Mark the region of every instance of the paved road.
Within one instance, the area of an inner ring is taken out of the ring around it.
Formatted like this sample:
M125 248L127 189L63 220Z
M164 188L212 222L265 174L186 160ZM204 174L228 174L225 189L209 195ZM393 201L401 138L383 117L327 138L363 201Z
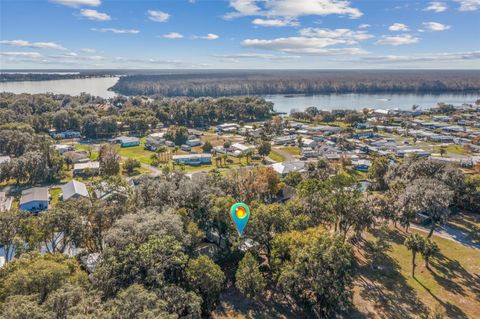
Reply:
M467 239L468 233L460 231L460 230L447 226L437 226L434 232L434 235L441 237L448 240L454 241L468 247L475 249L480 250L480 245L473 243ZM416 225L411 225L411 228L427 233L431 230L424 227Z

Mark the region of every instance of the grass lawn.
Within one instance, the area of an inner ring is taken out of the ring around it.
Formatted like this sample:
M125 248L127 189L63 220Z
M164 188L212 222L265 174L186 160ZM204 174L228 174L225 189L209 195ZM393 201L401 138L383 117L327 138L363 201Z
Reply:
M141 145L133 147L127 147L121 148L119 145L117 151L120 156L126 157L130 158L135 159L140 162L146 164L151 165L152 162L150 158L152 154L154 154L155 153L144 149L144 147L142 143Z
M273 160L277 162L283 162L285 159L286 158L274 150L272 149L269 154L269 157Z
M54 187L50 189L49 192L51 196L51 199L50 204L52 207L57 205L56 204L60 201L60 198L59 198L62 191L60 187Z
M285 147L282 147L281 150L291 155L301 155L301 151L299 147L295 146L289 146Z
M89 150L91 153L90 160L97 160L98 158L99 153L97 149L94 146L85 144L76 143L74 146L76 150L81 151L86 151L88 156Z
M380 269L374 270L364 262L365 251L359 250L357 255L359 266L356 278L354 301L356 309L356 318L412 318L429 312L438 311L444 314L445 318L475 318L480 312L480 282L479 278L480 268L480 251L472 249L452 241L434 236L434 240L440 248L440 254L432 259L430 269L427 269L421 256L417 256L416 278L411 277L411 252L403 245L406 235L402 230L390 230L389 237L392 245L391 249L377 265ZM368 234L367 239L372 240L375 236ZM425 232L420 235L426 236Z
M449 145L444 148L447 152L462 155L468 155L468 152L467 152L461 147L457 145ZM433 150L437 153L440 154L440 151L441 147L437 147Z

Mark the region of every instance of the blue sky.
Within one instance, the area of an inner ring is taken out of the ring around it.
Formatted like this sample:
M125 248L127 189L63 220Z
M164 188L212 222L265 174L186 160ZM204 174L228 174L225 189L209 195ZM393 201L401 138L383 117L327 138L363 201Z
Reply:
M354 0L350 1L338 0L149 0L0 0L0 69L23 68L206 68L275 68L331 69L372 68L429 68L480 69L480 0L420 1Z

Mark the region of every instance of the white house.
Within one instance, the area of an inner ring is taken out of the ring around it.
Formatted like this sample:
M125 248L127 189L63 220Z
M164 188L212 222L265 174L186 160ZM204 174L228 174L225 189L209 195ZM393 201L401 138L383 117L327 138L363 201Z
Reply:
M83 197L89 197L89 194L87 188L85 184L74 180L72 180L66 184L61 187L62 189L62 200L65 201L72 199L75 199Z
M302 172L305 166L305 162L297 161L293 161L295 162L285 162L272 164L271 166L279 175L284 176L291 172Z

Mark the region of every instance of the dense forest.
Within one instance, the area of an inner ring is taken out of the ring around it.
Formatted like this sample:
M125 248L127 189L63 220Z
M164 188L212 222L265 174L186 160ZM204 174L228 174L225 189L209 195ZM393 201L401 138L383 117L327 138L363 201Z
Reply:
M112 89L117 92L126 95L189 96L193 97L210 96L214 97L238 95L291 94L319 94L342 93L429 93L436 94L448 92L463 93L473 93L480 92L480 71L447 71L443 70L427 71L374 71L368 70L342 71L338 70L326 71L301 71L297 70L269 71L213 71L209 72L201 71L181 72L158 74L133 74L122 77Z
M0 72L0 82L6 82L29 81L39 81L54 80L77 79L81 79L95 77L109 77L114 75L100 72L54 72L50 71L42 72L38 72L34 71L30 72L25 72L23 71L18 73L14 72L10 72L4 73Z

